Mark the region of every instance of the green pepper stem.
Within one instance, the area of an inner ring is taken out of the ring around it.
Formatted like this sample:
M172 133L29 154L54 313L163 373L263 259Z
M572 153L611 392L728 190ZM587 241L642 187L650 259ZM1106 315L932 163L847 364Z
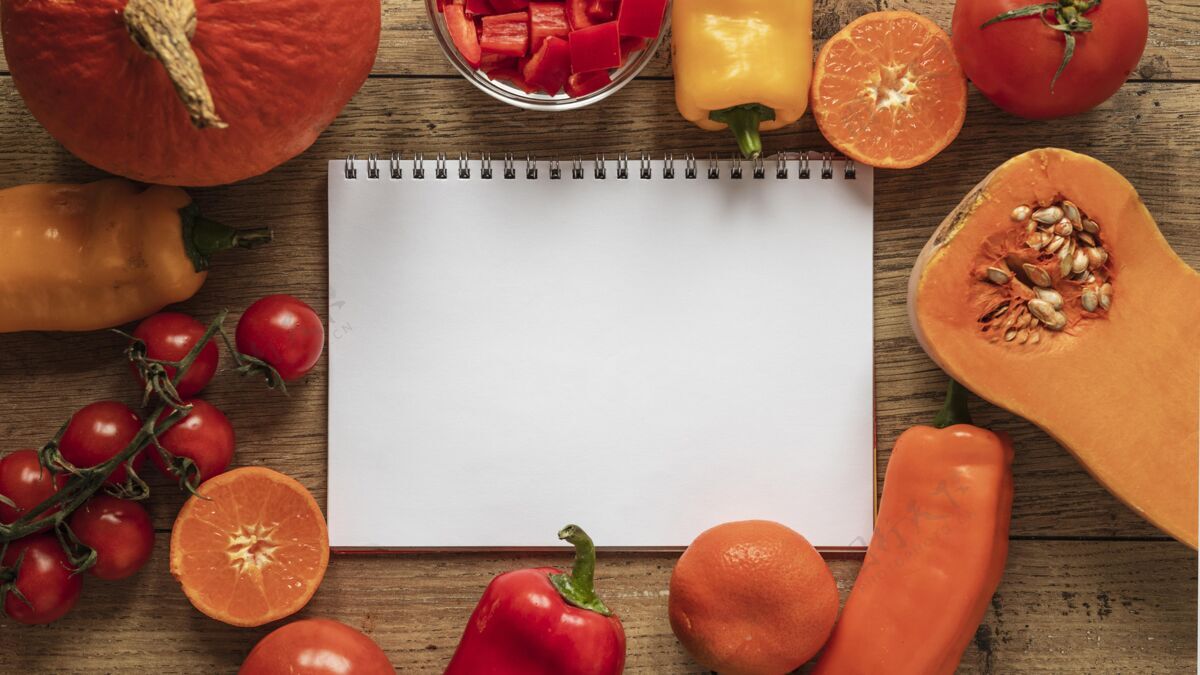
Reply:
M200 215L198 208L193 202L179 209L182 231L182 236L185 249L197 272L205 271L209 266L209 259L212 254L238 247L251 248L271 241L274 233L268 228L236 229Z
M944 405L934 419L933 426L939 429L958 424L973 424L967 404L967 389L951 377L949 381Z
M571 543L575 548L575 559L570 573L556 573L550 575L550 581L566 602L580 608L594 611L608 617L613 613L606 607L595 592L594 585L594 574L596 558L595 548L592 540L579 526L571 524L559 531L558 538Z
M709 116L710 120L726 124L733 132L744 157L752 159L762 155L762 143L759 131L760 122L775 120L775 112L772 108L756 103L735 106L721 110L711 112Z

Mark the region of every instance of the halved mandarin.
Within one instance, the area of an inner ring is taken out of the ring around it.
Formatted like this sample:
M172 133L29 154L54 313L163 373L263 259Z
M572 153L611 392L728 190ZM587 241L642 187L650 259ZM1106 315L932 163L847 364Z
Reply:
M835 147L853 160L881 168L909 168L924 163L948 146L958 135L965 119L967 88L965 75L955 56L950 37L931 20L907 11L883 11L866 14L847 25L826 43L818 55L814 71L811 101L814 117L823 135Z
M281 473L262 467L243 467L214 477L199 485L198 494L187 501L174 522L170 550L170 569L193 605L205 615L228 624L245 627L258 626L291 615L307 605L323 578L330 558L326 522L316 501L300 483Z

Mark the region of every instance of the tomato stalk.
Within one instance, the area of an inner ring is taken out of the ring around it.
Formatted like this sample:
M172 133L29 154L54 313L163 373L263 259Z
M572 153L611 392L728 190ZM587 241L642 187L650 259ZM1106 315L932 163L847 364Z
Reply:
M1023 17L1038 16L1047 27L1063 33L1065 42L1063 58L1052 79L1050 89L1052 93L1059 77L1074 56L1076 45L1075 33L1085 33L1093 30L1093 23L1083 16L1100 5L1101 0L1059 0L1022 7L1004 12L982 24L981 29L996 23ZM1047 18L1047 14L1053 12L1055 23Z

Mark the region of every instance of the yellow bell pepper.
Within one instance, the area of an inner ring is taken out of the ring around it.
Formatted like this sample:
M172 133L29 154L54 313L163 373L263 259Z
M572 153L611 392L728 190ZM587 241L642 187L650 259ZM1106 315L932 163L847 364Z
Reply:
M763 152L759 131L777 129L797 121L806 110L812 70L812 0L674 0L672 12L672 44L677 106L684 118L707 130L732 129L745 156L754 158Z
M122 179L107 179L83 185L33 184L0 190L0 333L32 330L83 331L116 326L148 315L169 304L186 300L199 290L206 277L209 255L236 246L247 247L271 240L269 228L237 230L202 217L188 195L178 188L157 186L147 188Z

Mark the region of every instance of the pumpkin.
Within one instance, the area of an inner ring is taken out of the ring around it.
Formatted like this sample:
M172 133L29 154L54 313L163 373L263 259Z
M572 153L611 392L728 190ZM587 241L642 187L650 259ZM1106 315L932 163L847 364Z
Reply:
M907 305L914 330L925 351L946 372L985 399L1033 422L1066 447L1101 484L1160 529L1195 548L1197 544L1197 463L1200 417L1200 276L1171 250L1133 187L1114 169L1091 157L1060 149L1039 149L1022 154L1001 165L973 189L932 235L912 271Z
M0 0L0 24L6 58L16 87L33 115L72 153L103 170L145 182L197 186L224 184L260 174L307 149L363 83L374 61L380 30L380 0L127 0Z

